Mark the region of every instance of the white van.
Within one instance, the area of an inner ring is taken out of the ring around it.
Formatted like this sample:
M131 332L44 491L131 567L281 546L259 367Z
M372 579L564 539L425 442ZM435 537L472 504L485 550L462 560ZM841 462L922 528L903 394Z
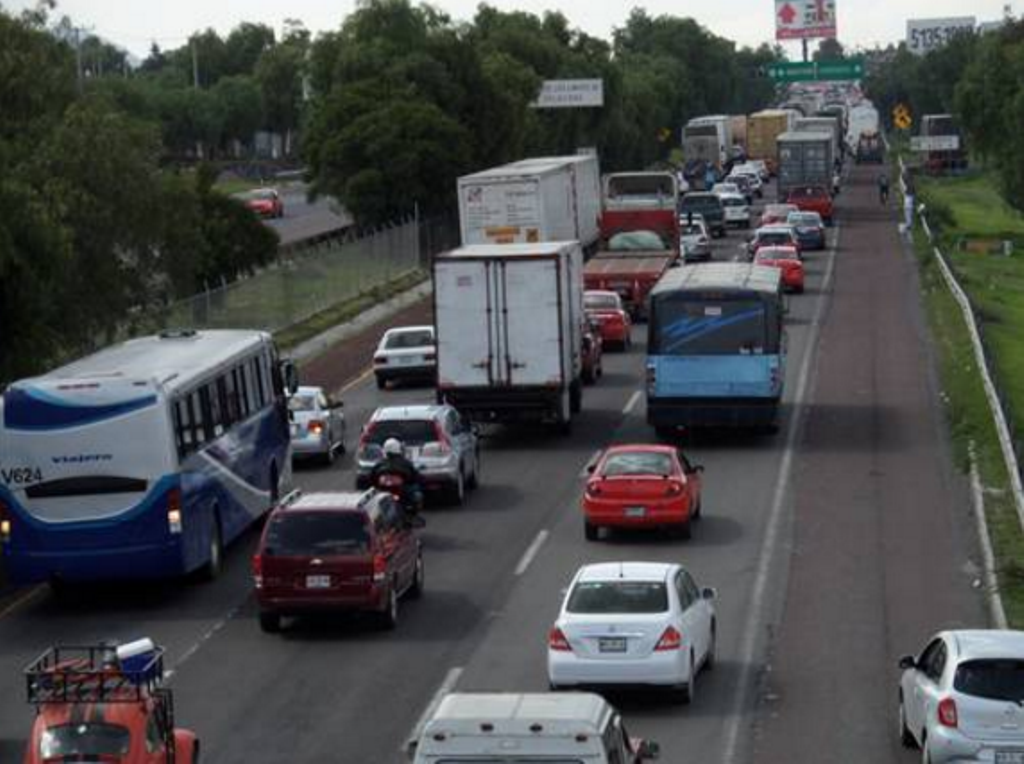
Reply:
M506 693L455 693L447 695L423 727L418 740L413 742L413 764L455 764L485 760L490 764L521 764L556 761L560 764L635 764L658 756L658 746L652 742L629 738L618 711L601 697L593 693L564 692L528 694Z

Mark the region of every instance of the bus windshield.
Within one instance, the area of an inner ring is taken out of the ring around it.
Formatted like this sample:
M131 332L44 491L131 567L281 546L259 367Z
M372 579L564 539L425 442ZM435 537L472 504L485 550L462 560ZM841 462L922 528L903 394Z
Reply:
M649 353L659 355L757 355L774 352L765 302L757 298L713 299L684 294L661 297L657 302L655 316L652 320L652 343Z

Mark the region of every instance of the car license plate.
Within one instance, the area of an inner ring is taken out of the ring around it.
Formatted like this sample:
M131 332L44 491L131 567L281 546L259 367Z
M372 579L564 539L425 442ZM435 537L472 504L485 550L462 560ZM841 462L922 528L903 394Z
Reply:
M625 637L600 637L598 646L601 653L622 653L626 652L627 642Z
M644 517L646 514L646 508L642 506L635 506L633 507L625 507L625 513L626 517L635 518Z
M330 587L331 580L329 575L306 575L306 589L325 589Z
M995 764L1024 764L1024 750L1016 749L1012 750L997 750L995 753Z
M399 364L408 366L414 364L415 358L409 356L399 357Z

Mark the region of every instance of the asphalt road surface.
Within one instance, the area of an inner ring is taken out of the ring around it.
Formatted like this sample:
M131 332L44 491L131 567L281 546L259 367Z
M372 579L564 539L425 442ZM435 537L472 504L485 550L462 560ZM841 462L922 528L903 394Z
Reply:
M179 583L90 591L65 602L42 588L30 591L0 615L0 761L17 761L33 714L23 700L22 667L48 644L150 636L167 647L179 724L198 731L207 761L227 764L293 762L401 762L403 746L432 699L442 689L544 691L546 635L569 577L584 562L639 559L683 561L700 583L718 588L718 663L698 680L695 704L683 707L657 695L614 694L633 733L659 740L664 762L719 762L900 761L891 715L895 688L891 657L912 648L933 628L951 623L981 623L980 611L962 571L966 558L957 512L965 505L949 470L916 307L916 285L896 241L894 216L872 208L863 170L856 170L830 238L838 250L809 254L807 292L790 300L786 416L779 435L702 437L686 444L691 459L705 466L704 518L689 542L638 534L585 543L578 505L583 470L598 448L613 442L653 441L642 403L643 329L636 328L632 352L605 354L605 377L584 392L584 411L567 437L499 427L487 431L482 457L482 485L461 508L429 507L425 534L426 592L420 601L403 603L398 630L386 634L355 618L301 621L282 635L263 635L256 624L248 567L255 533L230 548L225 575L210 585ZM428 388L377 391L365 376L343 390L351 444L376 405L432 399ZM347 488L354 484L351 454L330 467L297 470L297 483L306 490ZM733 259L743 237L734 234L716 245L716 259Z
M278 232L282 244L287 245L303 239L319 236L348 227L353 223L351 216L334 202L323 197L313 202L307 201L305 184L283 186L282 192L285 214L283 218L267 220L267 224Z

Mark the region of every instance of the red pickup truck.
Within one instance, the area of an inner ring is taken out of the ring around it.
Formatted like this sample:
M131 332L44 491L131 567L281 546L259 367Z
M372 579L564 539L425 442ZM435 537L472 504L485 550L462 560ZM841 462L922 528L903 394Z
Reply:
M787 197L786 202L794 205L801 211L811 211L819 213L826 225L832 225L834 212L832 195L828 189L818 186L792 188Z

